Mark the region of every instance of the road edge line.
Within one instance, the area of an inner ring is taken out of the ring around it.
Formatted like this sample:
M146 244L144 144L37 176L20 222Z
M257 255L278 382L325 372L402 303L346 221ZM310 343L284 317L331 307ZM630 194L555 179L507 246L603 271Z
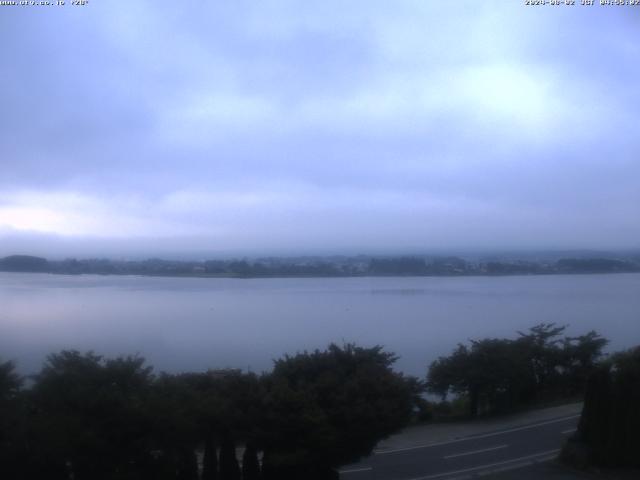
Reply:
M485 438L514 432L538 427L561 422L581 417L581 414L578 414L570 416L533 424L516 427L505 430L483 434L473 435L452 440L427 444L423 444L415 446L399 448L390 450L384 450L374 451L372 455L383 455L406 451L433 447Z

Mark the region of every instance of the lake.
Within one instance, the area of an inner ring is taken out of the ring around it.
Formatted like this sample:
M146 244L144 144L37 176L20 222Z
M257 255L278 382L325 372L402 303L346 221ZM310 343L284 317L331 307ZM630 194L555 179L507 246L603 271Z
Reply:
M451 351L458 342L485 337L516 337L516 330L524 330L543 321L569 325L568 334L581 334L594 329L611 340L609 351L640 344L640 274L479 277L415 277L232 279L113 276L60 276L45 274L0 273L0 358L16 360L21 373L36 372L47 354L63 349L91 350L107 355L140 353L159 370L176 371L231 367L259 372L270 369L273 358L305 349L324 348L330 342L354 342L365 347L380 344L401 356L395 368L411 374L423 376L430 361Z

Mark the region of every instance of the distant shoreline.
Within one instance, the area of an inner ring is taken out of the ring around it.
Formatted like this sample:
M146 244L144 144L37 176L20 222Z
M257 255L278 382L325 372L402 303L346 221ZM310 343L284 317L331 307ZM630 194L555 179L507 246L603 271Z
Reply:
M471 261L460 257L451 256L441 257L381 257L353 256L284 258L274 257L252 260L209 260L191 261L158 259L136 260L82 259L49 260L45 258L26 255L15 255L0 258L0 272L44 273L68 275L94 274L103 275L129 275L163 277L192 278L349 278L376 277L446 277L538 275L623 273L640 272L640 256L609 258L571 258L528 260L504 258Z

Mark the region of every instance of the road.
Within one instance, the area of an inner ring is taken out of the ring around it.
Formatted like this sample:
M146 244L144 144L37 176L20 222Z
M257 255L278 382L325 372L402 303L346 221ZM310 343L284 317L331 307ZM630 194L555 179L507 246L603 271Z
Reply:
M410 446L402 448L379 450L361 462L341 469L339 477L343 480L446 480L468 478L500 472L554 459L568 436L575 431L579 415L566 416L444 442Z

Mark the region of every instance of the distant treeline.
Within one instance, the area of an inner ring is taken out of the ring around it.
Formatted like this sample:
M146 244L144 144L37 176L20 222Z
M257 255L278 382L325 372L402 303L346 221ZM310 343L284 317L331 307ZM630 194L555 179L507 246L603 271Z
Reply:
M34 272L64 274L79 274L230 277L252 278L259 277L334 277L357 276L439 276L496 275L567 274L640 272L640 258L566 258L555 261L530 261L496 260L471 262L458 257L436 257L432 258L412 257L317 257L295 259L277 258L226 260L186 261L156 259L138 260L84 259L48 260L44 258L22 255L15 255L0 259L0 271L15 272Z

